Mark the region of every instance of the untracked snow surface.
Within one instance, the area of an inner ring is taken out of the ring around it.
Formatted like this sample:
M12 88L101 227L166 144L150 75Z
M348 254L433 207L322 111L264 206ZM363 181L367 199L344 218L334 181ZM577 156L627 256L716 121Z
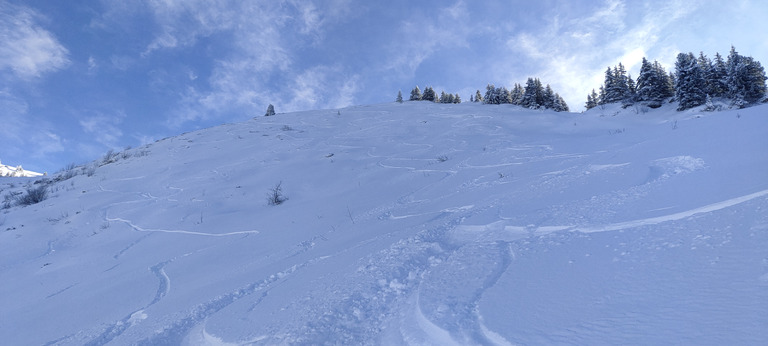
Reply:
M49 185L50 198L38 204L0 209L0 343L7 345L73 345L386 344L390 345L555 344L768 344L768 106L720 112L674 111L675 104L648 112L607 107L580 114L526 110L513 106L408 102L276 115L179 135L90 164L73 177ZM40 178L0 179L1 195L16 193ZM279 184L287 201L270 206L267 196Z

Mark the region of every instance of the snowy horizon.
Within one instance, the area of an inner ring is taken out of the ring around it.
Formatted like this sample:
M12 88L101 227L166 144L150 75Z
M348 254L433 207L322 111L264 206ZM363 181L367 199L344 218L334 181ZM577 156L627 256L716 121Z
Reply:
M41 172L53 172L70 164L79 164L97 158L109 150L135 147L177 134L263 115L269 103L280 113L392 102L399 90L406 93L415 86L459 94L466 102L476 89L482 91L488 83L509 88L534 76L560 93L574 112L583 109L587 94L602 83L605 68L622 62L632 76L636 78L643 55L671 70L677 52L726 55L732 44L743 55L768 63L768 43L756 33L768 32L768 23L761 18L768 8L764 1L704 2L676 1L547 1L531 3L486 0L481 6L465 1L357 3L348 0L215 2L195 1L96 1L35 2L0 0L0 31L7 39L0 42L0 160Z

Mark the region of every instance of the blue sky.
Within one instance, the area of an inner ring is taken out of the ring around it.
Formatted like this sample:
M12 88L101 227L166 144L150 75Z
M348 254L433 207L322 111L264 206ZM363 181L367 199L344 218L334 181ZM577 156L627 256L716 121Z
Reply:
M604 69L621 61L636 78L642 56L659 61L671 71L677 52L727 53L733 44L739 53L768 64L768 20L768 1L623 1L617 0L595 1L390 1L312 0L228 1L176 0L106 1L0 0L0 163L24 166L27 170L54 172L70 163L82 163L98 158L108 150L134 147L183 132L262 115L271 102L278 113L314 109L328 109L393 101L399 89L406 95L416 85L459 94L466 100L477 89L483 90L488 83L509 86L537 76L563 96L573 111L581 111L588 92L602 83Z

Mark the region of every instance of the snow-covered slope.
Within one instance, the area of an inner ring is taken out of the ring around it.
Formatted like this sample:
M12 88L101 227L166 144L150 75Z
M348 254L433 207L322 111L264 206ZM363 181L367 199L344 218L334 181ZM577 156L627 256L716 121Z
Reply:
M594 109L584 114L540 112L508 106L411 102L284 114L188 133L115 155L50 186L51 197L41 203L4 210L0 216L0 337L4 344L395 344L767 344L768 336L768 106L712 113L672 111L673 106L645 113L637 109ZM267 194L279 183L288 200L277 206L267 204ZM23 188L0 181L3 195Z
M14 166L16 167L0 164L0 177L37 177L42 176L44 174L25 170L20 166Z

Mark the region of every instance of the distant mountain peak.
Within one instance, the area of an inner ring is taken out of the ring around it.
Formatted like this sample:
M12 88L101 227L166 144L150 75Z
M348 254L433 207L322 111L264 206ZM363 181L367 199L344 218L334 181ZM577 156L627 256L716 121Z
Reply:
M36 177L45 175L46 174L25 170L23 169L21 165L15 167L6 165L3 165L0 161L0 177Z

